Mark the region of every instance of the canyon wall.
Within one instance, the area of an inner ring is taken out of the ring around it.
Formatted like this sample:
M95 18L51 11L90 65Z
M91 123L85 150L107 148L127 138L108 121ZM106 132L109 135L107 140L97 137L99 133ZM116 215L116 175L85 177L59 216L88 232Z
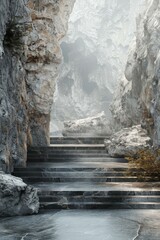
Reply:
M112 110L114 121L114 126L116 126L116 131L124 127L129 127L133 125L141 124L148 132L153 141L154 146L159 147L160 145L160 76L160 45L159 41L160 35L160 0L150 0L146 2L147 7L146 11L137 18L137 23L136 40L131 49L127 63L125 71L125 75L122 79L115 95L114 101L112 105Z
M61 54L60 41L66 33L69 15L74 4L74 0L21 0L17 1L11 0L1 0L0 5L0 168L6 171L12 171L14 166L19 165L25 165L26 160L27 146L46 146L49 142L49 130L50 112L53 100L53 95L55 86L55 82L58 74L58 66L61 61Z
M69 28L67 36L63 41L61 45L63 54L63 64L61 65L60 74L57 83L54 101L51 126L51 132L61 131L63 127L63 121L77 119L94 116L103 111L104 111L107 117L110 118L110 113L109 108L117 82L124 70L128 54L128 48L133 38L136 27L136 16L143 6L144 0L100 0L83 0L79 1L77 0L71 15L69 22Z

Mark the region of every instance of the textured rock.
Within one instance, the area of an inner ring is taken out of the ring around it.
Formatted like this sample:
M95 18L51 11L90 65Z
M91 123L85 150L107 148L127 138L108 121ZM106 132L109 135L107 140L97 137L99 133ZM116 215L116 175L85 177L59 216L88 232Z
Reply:
M116 157L117 156L131 156L137 152L139 150L141 150L149 147L151 142L150 136L149 138L146 131L147 130L142 129L140 125L139 125L129 128L125 128L118 132L113 135L110 140L105 140L105 144L108 152L110 156Z
M24 1L16 1L2 0L0 4L0 40L1 44L0 73L0 137L0 167L7 171L12 170L14 163L20 164L25 163L26 157L26 150L28 121L27 106L27 97L25 79L26 74L23 65L22 60L23 43L22 38L26 30L27 24L30 20L27 8L25 6Z
M114 125L120 130L122 127L131 126L134 124L142 124L147 130L152 139L155 146L160 146L160 78L159 67L160 69L160 46L159 42L160 34L160 27L159 29L160 21L159 17L160 13L160 0L150 0L146 1L147 7L146 13L141 14L137 20L137 24L136 41L134 45L131 50L127 63L125 72L125 76L120 83L112 107L113 116L115 121Z
M49 124L51 107L53 102L53 97L55 85L55 81L57 77L58 73L58 67L61 61L61 49L59 43L61 39L66 33L69 15L72 9L75 0L44 1L34 1L30 0L28 3L28 8L30 9L33 26L33 28L29 35L25 39L25 44L26 48L25 51L26 59L25 68L27 72L27 77L26 81L27 85L28 101L30 120L29 124L32 141L32 145L37 146L44 145L49 143Z
M53 99L54 87L58 71L58 66L61 60L61 51L59 42L66 32L69 15L74 4L74 0L41 0L20 0L15 2L14 0L2 0L0 3L0 124L0 167L7 171L12 171L15 165L25 165L26 160L27 144L37 146L46 146L49 142L49 128L50 112Z
M5 216L24 215L38 213L39 207L39 199L37 194L37 190L30 186L27 186L21 179L2 172L0 172L0 216Z
M127 58L129 45L133 38L136 27L136 23L135 19L137 14L141 8L144 0L122 0L116 1L110 0L104 1L106 0L83 0L79 1L77 0L70 18L68 35L61 44L64 60L60 70L60 75L58 79L53 108L51 131L54 132L59 129L63 129L63 121L78 119L93 116L104 110L108 118L110 115L109 106L111 102L113 92L115 89L116 84L124 69Z
M71 136L75 135L80 136L80 135L85 136L97 136L102 135L107 136L111 135L112 131L109 122L108 122L104 112L101 113L93 117L88 117L88 118L64 122L64 126L63 135L66 136Z

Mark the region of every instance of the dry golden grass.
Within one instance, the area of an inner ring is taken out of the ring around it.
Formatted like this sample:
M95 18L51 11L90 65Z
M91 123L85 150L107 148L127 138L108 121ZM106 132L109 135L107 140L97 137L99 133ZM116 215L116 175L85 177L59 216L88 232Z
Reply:
M137 176L138 180L145 181L160 181L160 150L153 150L147 149L149 150L140 150L132 157L126 157L126 158L129 162L129 168L127 171L127 175ZM134 169L136 170L133 170Z

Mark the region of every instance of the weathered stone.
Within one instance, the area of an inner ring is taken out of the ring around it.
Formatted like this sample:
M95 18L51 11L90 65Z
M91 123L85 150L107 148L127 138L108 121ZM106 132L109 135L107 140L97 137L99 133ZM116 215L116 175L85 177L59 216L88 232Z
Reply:
M132 48L131 52L128 59L125 72L125 76L120 83L120 87L118 88L112 108L113 116L115 121L114 125L117 129L121 129L122 127L131 126L135 124L142 124L147 130L153 141L154 146L159 147L160 145L160 129L159 125L160 113L160 74L159 70L160 66L160 46L159 42L160 34L160 17L159 19L160 11L160 0L150 0L146 2L147 8L145 12L138 17L137 22L136 42Z
M110 156L116 157L119 156L131 156L137 152L139 150L145 149L149 147L150 147L151 140L150 137L148 137L146 130L142 129L140 125L139 125L129 128L125 128L118 132L112 135L110 140L105 140L105 142L106 148Z
M22 179L0 172L0 216L7 216L22 215L26 215L36 213L38 213L39 207L39 200L36 189L30 186L27 186L22 180Z
M27 72L27 76L26 80L27 86L27 97L29 113L30 118L29 121L30 136L31 140L31 145L38 146L43 146L49 143L49 128L50 114L51 108L53 101L53 97L56 79L58 75L58 67L61 62L61 55L60 40L65 34L67 30L68 19L72 9L75 0L47 1L35 1L29 0L27 5L30 10L33 28L31 32L25 38L25 69Z
M63 135L66 136L71 136L75 135L80 136L98 136L100 135L107 136L111 135L112 131L109 121L107 120L105 115L104 112L101 113L93 117L89 117L84 119L74 120L76 121L68 121L64 122L64 126Z
M0 3L0 168L7 172L12 171L15 165L21 165L25 166L26 161L27 145L42 146L49 144L49 126L51 105L53 101L54 87L58 72L58 66L61 60L61 52L59 42L64 35L67 29L68 18L74 4L74 0L64 0L54 1L44 0L40 1L36 0L21 0L17 1L11 0L2 0Z

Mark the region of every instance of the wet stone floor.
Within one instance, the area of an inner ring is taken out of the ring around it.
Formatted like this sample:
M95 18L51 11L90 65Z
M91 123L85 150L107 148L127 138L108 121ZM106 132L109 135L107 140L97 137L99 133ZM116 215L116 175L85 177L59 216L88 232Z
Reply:
M82 210L63 210L61 211L53 211L42 213L38 215L21 217L5 218L0 218L0 240L160 240L160 210L110 210L102 211L94 210L90 211Z

